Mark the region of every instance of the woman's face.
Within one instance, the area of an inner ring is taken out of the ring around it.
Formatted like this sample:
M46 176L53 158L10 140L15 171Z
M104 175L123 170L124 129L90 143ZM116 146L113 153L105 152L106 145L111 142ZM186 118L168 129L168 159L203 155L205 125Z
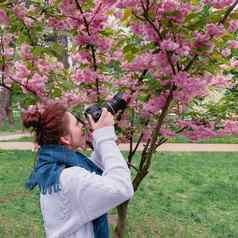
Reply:
M75 116L71 113L70 112L66 112L66 114L67 120L66 118L67 123L67 127L68 131L67 135L64 136L65 141L60 140L69 148L72 149L76 149L79 147L81 147L83 149L85 149L86 143L86 134L84 134L83 125L80 121L77 120Z

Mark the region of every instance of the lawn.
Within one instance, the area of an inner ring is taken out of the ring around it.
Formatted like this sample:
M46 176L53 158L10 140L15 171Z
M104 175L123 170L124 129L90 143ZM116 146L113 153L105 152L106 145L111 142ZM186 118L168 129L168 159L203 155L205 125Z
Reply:
M131 202L129 208L129 223L127 230L126 238L213 238L237 238L238 236L238 164L238 159L236 153L157 153L152 164L152 169L140 188L136 193ZM23 185L26 178L29 174L33 163L33 153L13 151L6 152L0 151L0 238L29 238L33 237L40 238L44 236L39 207L38 192L36 191L32 193L26 192ZM110 212L115 214L115 209Z

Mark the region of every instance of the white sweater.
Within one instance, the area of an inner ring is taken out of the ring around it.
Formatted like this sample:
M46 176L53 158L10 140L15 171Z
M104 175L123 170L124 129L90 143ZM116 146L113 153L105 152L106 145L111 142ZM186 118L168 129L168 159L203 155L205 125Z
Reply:
M44 195L42 193L40 197L41 208L47 238L94 238L93 225L91 221L107 212L110 209L128 200L132 197L134 192L131 180L130 171L118 147L115 142L116 138L114 127L103 127L105 128L96 129L93 134L93 139L94 151L92 154L91 159L104 171L101 177L94 172L92 173L80 167L71 167L63 170L60 177L61 192Z

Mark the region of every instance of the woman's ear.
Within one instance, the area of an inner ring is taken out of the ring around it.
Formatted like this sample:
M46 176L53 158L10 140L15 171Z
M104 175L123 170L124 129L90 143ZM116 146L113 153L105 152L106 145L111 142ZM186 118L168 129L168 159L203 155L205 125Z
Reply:
M70 140L68 136L61 136L60 139L60 143L64 145L69 146L70 144Z

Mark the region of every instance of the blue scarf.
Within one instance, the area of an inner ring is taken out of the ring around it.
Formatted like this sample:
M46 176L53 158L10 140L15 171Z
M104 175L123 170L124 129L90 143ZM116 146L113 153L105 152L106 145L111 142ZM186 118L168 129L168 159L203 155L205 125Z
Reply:
M42 194L46 194L48 192L50 195L53 191L56 192L60 191L59 177L64 168L68 168L74 166L78 166L83 168L91 172L95 172L99 175L102 175L103 171L98 167L90 160L85 156L79 152L68 149L62 145L45 145L40 148L38 153L38 157L37 162L34 168L30 177L26 183L26 187L30 190L34 189L37 184ZM93 225L95 238L109 238L109 229L107 217L107 214L105 214L93 220Z

